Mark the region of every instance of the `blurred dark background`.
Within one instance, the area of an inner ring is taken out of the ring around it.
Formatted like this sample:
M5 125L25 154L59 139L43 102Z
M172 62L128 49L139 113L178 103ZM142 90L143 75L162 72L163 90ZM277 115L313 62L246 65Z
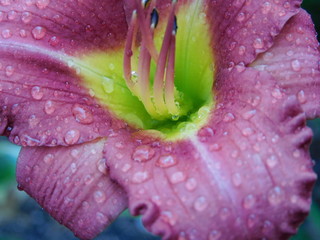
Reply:
M0 137L0 167L1 171L0 180L0 240L62 240L77 240L71 232L56 222L36 204L34 200L29 197L23 192L19 192L16 187L15 174L15 162L20 148L10 143L4 138ZM147 233L143 227L140 218L133 217L126 211L104 232L94 240L108 239L109 240L153 240L160 239ZM313 203L309 216L300 228L298 234L291 239L294 240L320 240L320 192L314 191L313 196ZM315 162L315 170L320 177L320 119L307 122L313 130L314 137L311 149L311 155ZM320 0L305 0L303 6L311 15L316 26L317 32L320 32ZM320 189L320 181L318 181L315 189Z

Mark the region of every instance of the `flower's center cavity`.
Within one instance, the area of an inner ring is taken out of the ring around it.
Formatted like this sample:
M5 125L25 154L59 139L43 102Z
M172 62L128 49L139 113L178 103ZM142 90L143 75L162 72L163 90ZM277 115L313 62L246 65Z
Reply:
M186 134L194 132L206 123L210 111L213 105L212 89L214 78L214 60L211 45L211 40L203 0L179 2L174 0L168 5L156 9L156 0L135 0L131 18L129 22L126 40L121 51L116 50L106 53L95 53L80 60L74 60L84 77L84 81L95 97L118 117L126 121L133 126L147 130L156 130L162 133L167 137L181 137L181 133Z

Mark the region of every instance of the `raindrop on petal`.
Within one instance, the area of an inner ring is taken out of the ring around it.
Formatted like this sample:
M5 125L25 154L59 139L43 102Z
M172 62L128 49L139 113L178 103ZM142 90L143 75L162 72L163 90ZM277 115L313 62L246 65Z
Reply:
M54 155L52 154L48 154L44 156L43 161L48 164L51 163L54 158Z
M208 237L208 240L219 240L221 237L221 232L217 231L218 230L214 230L212 231L211 231Z
M46 30L45 28L41 26L36 26L38 27L33 28L32 32L32 36L37 40L43 39L44 38L46 34Z
M71 145L77 143L80 137L80 133L79 130L69 130L65 135L64 140L66 144Z
M132 156L132 158L134 161L141 162L145 162L151 160L151 159L155 154L155 150L149 146L147 145L141 145L143 146L138 146L135 150Z
M281 188L277 186L275 187L270 190L269 189L268 196L268 200L271 205L276 205L280 204L283 200L284 196L284 194Z
M204 196L200 196L202 197L198 197L195 201L194 203L194 207L197 211L201 212L205 210L208 206L208 204L207 200Z
M166 156L162 156L157 160L156 165L157 166L164 168L172 167L173 166L177 164L177 161L175 157L171 155L164 155Z
M170 180L171 183L176 184L182 182L186 179L186 177L184 173L179 171L180 172L176 172L171 175Z
M135 183L142 183L146 181L149 177L149 176L148 172L144 171L139 171L141 172L137 172L133 175L132 182Z
M79 104L75 104L72 108L72 112L74 117L75 117L76 121L82 124L89 124L93 122L93 116L90 110L85 106L83 106Z
M39 86L34 86L31 90L31 96L36 100L41 100L43 98L44 94L42 90Z
M103 203L106 199L106 195L101 191L98 191L94 192L94 198L97 203Z

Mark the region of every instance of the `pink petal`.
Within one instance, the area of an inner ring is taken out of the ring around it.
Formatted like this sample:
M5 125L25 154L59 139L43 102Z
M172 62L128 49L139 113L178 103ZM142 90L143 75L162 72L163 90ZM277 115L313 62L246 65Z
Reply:
M0 59L0 103L1 107L0 112L1 117L0 122L0 133L9 136L11 141L22 146L48 145L52 146L61 145L70 145L92 140L102 136L107 136L111 124L111 118L109 113L98 105L94 97L90 93L90 89L84 89L79 78L74 71L50 56L47 56L28 49L11 47L1 50L1 43L0 50L1 54Z
M252 69L242 70L235 69L231 72L225 71L219 72L218 78L224 78L226 83L218 87L218 104L208 125L202 128L197 135L188 139L175 142L167 142L155 139L142 132L121 131L109 138L105 146L107 164L110 169L111 178L116 180L127 191L129 198L129 207L133 215L143 215L143 222L152 233L162 235L164 239L286 239L294 233L309 211L311 189L316 177L313 172L308 149L312 134L310 129L305 126L305 116L295 96L289 97L277 87L274 80L269 74Z
M125 38L127 26L125 19L123 7L123 2L117 0L99 1L91 0L87 1L67 0L47 0L27 1L21 0L13 1L9 0L3 2L0 6L0 40L1 44L10 42L11 44L18 45L24 43L55 50L63 50L69 54L78 51L87 51L95 49L109 49L118 46Z
M224 67L240 63L249 64L256 58L257 54L265 51L272 46L275 37L280 31L286 22L299 11L301 0L294 0L290 1L284 0L275 1L255 0L229 0L211 1L207 0L208 4L207 16L211 24L212 40L214 51L217 55L217 65Z
M0 134L9 136L10 140L23 146L44 146L69 145L90 141L99 137L108 135L111 123L110 115L98 105L89 89L84 89L75 69L69 68L66 63L66 59L71 56L65 54L80 54L80 51L103 50L118 47L124 41L127 25L125 19L122 1L57 1L4 1L0 6L0 59Z
M93 142L69 147L60 147L50 148L46 147L26 148L22 148L18 161L17 172L17 179L19 184L19 188L24 190L31 196L47 211L59 222L73 231L75 235L82 239L91 239L99 233L117 217L127 207L127 198L121 187L110 180L102 154L103 147L105 143L105 139Z
M257 69L269 72L277 81L280 86L289 94L295 94L302 105L303 110L306 112L308 118L315 118L320 116L320 75L319 66L320 58L319 45L311 18L305 11L301 10L297 15L291 18L279 35L275 40L274 46L265 53L259 56L259 57L252 65Z

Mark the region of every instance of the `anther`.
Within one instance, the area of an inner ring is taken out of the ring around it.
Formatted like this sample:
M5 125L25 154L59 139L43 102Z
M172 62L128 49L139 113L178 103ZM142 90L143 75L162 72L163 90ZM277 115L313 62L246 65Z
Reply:
M159 15L157 10L154 8L151 14L151 28L155 29L157 27L159 19Z
M172 34L176 35L178 27L177 23L177 19L175 15L174 18L173 30Z
M141 2L143 7L146 8L147 8L149 4L151 1L152 0L142 0Z

